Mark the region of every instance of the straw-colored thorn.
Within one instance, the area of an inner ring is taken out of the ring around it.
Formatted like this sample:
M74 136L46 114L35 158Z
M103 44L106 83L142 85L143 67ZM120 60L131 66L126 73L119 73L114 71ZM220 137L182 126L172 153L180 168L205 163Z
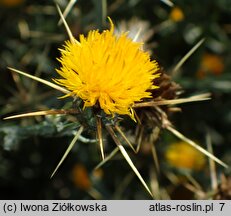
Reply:
M105 158L104 149L102 135L102 122L100 118L101 117L96 116L96 122L97 130L97 134L99 145L102 158L103 161Z
M193 141L186 137L182 134L172 127L171 126L167 126L166 129L168 130L180 139L186 142L192 146L196 149L204 154L222 166L226 168L228 168L228 165L223 162L212 154L197 144Z
M63 18L66 18L69 13L73 7L77 0L70 0L68 4L63 13ZM58 23L58 25L61 25L63 23L63 19L61 17Z
M117 147L106 157L105 158L105 159L100 162L94 169L95 170L99 169L101 167L107 162L114 157L119 150L119 148Z
M81 126L74 137L67 149L62 157L60 161L51 175L50 179L51 178L52 178L57 171L58 169L61 165L71 150L81 134L82 133L84 128L82 127L84 126Z
M122 145L114 131L110 125L106 125L106 127L109 133L114 141L117 145L118 147L125 159L128 163L130 167L131 167L133 171L139 179L141 183L142 183L144 187L151 196L153 197L153 195L151 191L147 185L139 172L133 163L128 154Z
M18 73L22 75L30 78L34 80L42 83L55 89L65 94L71 94L69 93L71 92L66 89L60 86L53 83L40 78L29 74L19 70L9 67L8 68L8 69L14 72Z
M48 115L65 114L76 114L79 112L76 110L72 110L73 109L69 110L48 110L40 111L25 113L11 116L7 117L4 118L4 120L14 119L17 118L30 117L39 116Z
M202 39L194 46L193 47L188 53L187 52L185 56L183 56L183 57L177 64L174 68L172 72L172 76L176 76L179 70L182 66L189 58L203 43L205 40L205 38Z
M73 36L71 31L63 15L59 6L58 5L57 3L56 5L57 9L61 19L66 29L66 30L71 42L74 43L78 42L76 41L78 40L75 40L74 36Z

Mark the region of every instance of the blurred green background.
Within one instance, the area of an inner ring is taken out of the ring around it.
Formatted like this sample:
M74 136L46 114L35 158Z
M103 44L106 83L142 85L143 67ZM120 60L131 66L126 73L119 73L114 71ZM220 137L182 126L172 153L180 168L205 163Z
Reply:
M64 26L58 25L59 17L54 1L50 0L31 1L27 0L0 0L0 116L0 199L151 199L121 155L117 155L97 171L93 171L94 167L100 162L100 155L96 143L86 142L95 138L94 133L86 131L83 138L76 145L54 177L50 179L51 174L71 140L77 127L68 116L57 116L29 118L10 120L3 120L5 116L39 110L65 108L71 104L71 99L58 99L62 94L46 86L9 71L6 67L12 67L29 73L50 81L58 75L54 70L60 66L56 59L60 55L58 50L68 38ZM182 97L208 92L212 93L212 100L181 105L182 111L171 116L170 119L179 131L205 148L210 138L214 154L226 163L231 166L231 71L231 0L194 1L178 0L172 1L173 5L169 1L151 0L77 0L66 19L75 37L82 33L86 34L91 29L103 29L108 27L106 16L110 16L118 29L126 29L131 33L138 32L137 26L141 26L145 47L172 78L175 82L181 85L184 91ZM143 146L139 154L131 156L134 162L144 178L151 187L156 199L231 199L231 184L230 169L225 169L217 164L212 170L207 159L191 149L189 151L177 138L165 131L161 131L160 135L155 144L160 166L160 172L156 172L150 148ZM173 69L186 53L202 38L206 38L204 42L176 73ZM66 0L56 0L63 11L70 2ZM108 153L116 146L108 136ZM175 155L175 159L167 155Z

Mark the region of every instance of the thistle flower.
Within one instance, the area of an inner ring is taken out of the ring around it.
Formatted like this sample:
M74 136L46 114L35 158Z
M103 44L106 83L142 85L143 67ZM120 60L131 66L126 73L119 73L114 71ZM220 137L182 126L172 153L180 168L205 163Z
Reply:
M224 64L223 60L220 56L213 54L205 53L202 57L202 58L199 69L197 72L197 77L202 79L206 77L206 75L211 74L218 75L216 76L221 75L224 70Z
M21 5L24 1L25 0L0 0L0 6L11 7L13 7Z
M178 7L174 7L171 12L170 15L170 19L175 22L179 22L183 20L184 18L184 14L182 10Z
M228 166L213 155L184 136L174 128L168 118L166 110L159 107L197 101L209 100L209 94L198 95L187 98L175 99L178 95L178 88L170 79L160 72L156 62L150 60L149 54L141 49L142 43L138 43L129 38L126 32L116 36L114 33L114 25L110 19L111 26L110 30L106 30L101 33L97 30L90 31L87 37L80 35L80 40L78 41L74 38L67 24L59 7L57 7L60 16L70 38L61 51L61 56L59 60L61 64L61 68L56 71L63 77L54 80L57 84L44 80L40 78L12 68L8 68L13 71L49 86L63 93L67 96L78 97L84 102L84 107L91 107L104 112L109 115L128 115L135 121L134 109L139 109L136 119L140 123L137 132L139 138L137 144L137 149L134 148L119 125L119 121L106 115L99 115L100 113L91 112L92 116L95 120L97 131L97 135L103 161L94 169L97 169L111 159L119 150L149 194L153 195L122 144L126 143L137 153L142 140L145 125L149 124L153 126L154 132L158 133L159 129L166 129L181 139L185 141L218 163L226 167ZM87 114L80 109L70 109L68 110L48 110L33 112L11 116L4 119L9 119L34 116L62 114L66 115ZM104 126L116 144L116 148L105 158L103 145L102 130ZM61 165L88 124L81 124L81 125L57 166L51 176L52 177ZM155 90L157 81L160 85L159 91ZM179 68L183 61L175 67ZM159 77L159 81L155 78Z
M187 143L182 141L179 142L170 144L170 145L166 151L165 154L166 159L169 164L177 168L181 168L193 170L198 171L202 169L203 169L204 166L206 161L205 160L204 154L198 151Z
M80 164L76 164L73 168L72 173L73 182L75 185L77 187L84 190L88 190L91 186L91 183L87 170L84 165Z
M101 109L107 114L115 114L128 115L134 120L134 114L132 106L144 98L151 98L151 92L149 90L157 88L153 83L153 81L157 76L158 66L156 61L151 61L148 53L141 50L141 43L134 42L124 33L118 36L114 35L114 26L110 18L111 28L100 33L96 30L90 31L87 37L80 35L80 40L75 42L67 41L63 49L61 49L61 56L59 60L63 66L56 71L63 77L59 79L55 79L55 82L69 90L71 92L65 96L76 96L80 98L84 101L84 107L89 107L94 106L98 103Z

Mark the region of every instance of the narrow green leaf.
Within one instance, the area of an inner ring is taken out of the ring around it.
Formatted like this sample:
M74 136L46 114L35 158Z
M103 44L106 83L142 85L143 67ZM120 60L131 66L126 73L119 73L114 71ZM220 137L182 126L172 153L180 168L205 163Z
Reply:
M98 26L98 28L102 30L105 27L107 14L107 0L95 0L93 1L95 8L95 16L96 22Z

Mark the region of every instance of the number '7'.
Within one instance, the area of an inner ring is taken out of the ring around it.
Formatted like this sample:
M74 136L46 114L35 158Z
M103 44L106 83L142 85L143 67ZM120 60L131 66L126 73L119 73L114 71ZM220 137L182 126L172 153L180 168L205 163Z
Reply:
M220 211L222 211L225 204L226 203L218 203L222 206L220 206Z

